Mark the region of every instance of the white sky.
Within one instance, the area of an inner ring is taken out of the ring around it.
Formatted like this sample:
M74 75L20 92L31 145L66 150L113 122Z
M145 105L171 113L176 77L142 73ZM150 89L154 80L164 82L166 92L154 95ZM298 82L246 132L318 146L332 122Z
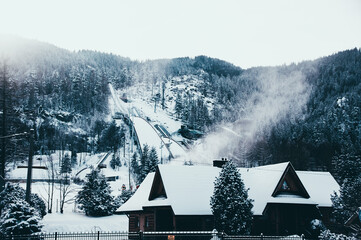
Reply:
M343 50L361 46L361 0L251 0L247 1L233 0L97 0L0 0L0 33L13 34L54 44L60 47L72 50L89 49L113 53L139 60L188 56L205 55L226 60L244 68L262 65L277 65L311 59L331 54Z

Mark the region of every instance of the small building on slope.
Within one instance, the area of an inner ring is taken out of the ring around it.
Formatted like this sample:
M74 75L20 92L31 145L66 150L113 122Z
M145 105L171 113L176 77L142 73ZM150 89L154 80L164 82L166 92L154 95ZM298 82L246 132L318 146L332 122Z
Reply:
M312 219L321 219L327 224L332 209L331 194L339 191L339 186L330 173L326 172L295 171L290 162L251 168L238 168L245 185L249 190L249 198L253 199L253 209L254 219L252 233L257 234L262 233L276 235L304 233ZM129 218L129 231L187 231L212 230L214 226L213 217L210 204L210 198L213 194L215 178L219 176L220 168L200 166L181 166L159 165L155 173L150 173L133 196L116 211L120 213L126 213Z

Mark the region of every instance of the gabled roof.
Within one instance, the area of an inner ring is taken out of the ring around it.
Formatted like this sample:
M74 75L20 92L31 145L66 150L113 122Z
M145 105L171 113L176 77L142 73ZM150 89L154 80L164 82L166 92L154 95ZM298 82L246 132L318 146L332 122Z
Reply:
M166 197L163 196L158 198L155 196L150 197L150 193L155 173L149 174L132 198L130 199L118 209L118 212L124 212L139 211L145 207L167 206L171 207L175 215L211 215L210 198L213 194L215 178L219 176L220 168L204 166L181 166L159 165L156 173L162 180ZM277 187L284 176L287 169L293 168L289 162L252 168L238 168L246 187L249 188L249 198L253 199L253 211L254 215L262 215L268 203L306 204L327 207L333 206L329 196L335 191L339 191L339 186L334 179L329 173L317 172L305 172L293 171L299 179L305 191L309 196L294 195L285 193L279 194L274 194Z
M279 195L298 195L303 197L307 199L310 198L310 197L307 191L298 176L295 170L290 162L289 162L286 167L277 185L272 194L273 197L277 197ZM284 193L289 193L287 194Z

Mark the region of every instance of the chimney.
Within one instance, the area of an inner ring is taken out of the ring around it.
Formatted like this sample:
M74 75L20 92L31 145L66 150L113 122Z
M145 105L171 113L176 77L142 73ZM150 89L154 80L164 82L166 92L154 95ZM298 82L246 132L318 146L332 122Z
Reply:
M228 162L227 158L221 158L221 160L214 160L213 163L213 167L215 167L222 168L224 164L226 164Z

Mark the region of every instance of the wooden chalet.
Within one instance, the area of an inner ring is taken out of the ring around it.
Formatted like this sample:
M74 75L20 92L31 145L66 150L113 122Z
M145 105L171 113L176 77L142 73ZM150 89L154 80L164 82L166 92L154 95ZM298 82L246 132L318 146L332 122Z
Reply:
M290 162L251 168L238 168L245 185L249 190L249 197L254 200L253 205L254 222L252 231L254 235L260 233L276 235L299 234L304 233L312 219L321 219L327 224L332 205L330 198L334 191L339 191L339 186L330 173L326 172L296 171ZM120 213L126 213L129 218L129 231L162 231L211 230L215 227L211 210L210 199L213 193L215 178L219 176L220 168L199 166L181 166L159 165L155 173L150 173L133 196L116 211Z

